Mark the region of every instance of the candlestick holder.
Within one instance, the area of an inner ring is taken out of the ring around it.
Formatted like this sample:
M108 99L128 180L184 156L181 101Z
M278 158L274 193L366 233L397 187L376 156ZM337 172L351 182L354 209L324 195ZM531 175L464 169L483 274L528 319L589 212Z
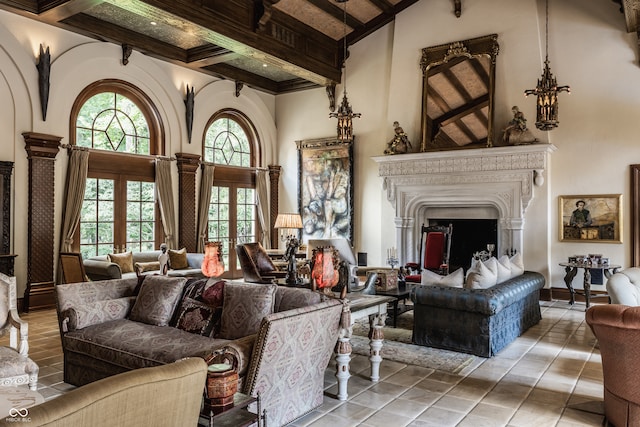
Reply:
M395 265L399 265L399 261L397 257L396 257L391 256L387 258L387 265L388 263L391 267L391 269L394 269Z

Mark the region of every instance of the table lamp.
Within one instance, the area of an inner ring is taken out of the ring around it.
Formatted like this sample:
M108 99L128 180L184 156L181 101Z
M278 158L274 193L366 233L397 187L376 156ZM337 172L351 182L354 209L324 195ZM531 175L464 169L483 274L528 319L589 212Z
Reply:
M297 213L282 213L277 216L274 228L280 229L280 234L281 240L287 242L287 246L284 258L288 262L286 280L285 278L287 284L295 285L300 282L297 276L296 259L296 255L299 245L299 241L296 236L297 230L302 229L302 223L301 216Z
M224 271L224 263L222 259L222 242L218 241L214 242L206 242L204 258L201 267L203 275L207 277L218 277L222 275Z

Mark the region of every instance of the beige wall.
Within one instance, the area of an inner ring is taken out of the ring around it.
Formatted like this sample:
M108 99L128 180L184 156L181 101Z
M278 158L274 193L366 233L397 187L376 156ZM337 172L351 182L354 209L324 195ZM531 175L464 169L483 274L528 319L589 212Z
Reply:
M640 111L640 72L635 34L626 34L623 16L615 3L596 0L571 0L550 2L550 36L549 59L558 83L570 85L572 94L560 94L560 127L552 132L541 132L535 129L535 99L523 97L524 90L534 88L541 74L544 58L544 2L532 0L471 0L463 2L462 18L454 18L451 2L418 2L398 15L396 21L350 48L351 56L348 61L348 95L354 111L362 113L362 119L355 122L356 158L355 248L368 253L370 265L381 265L387 247L396 246L393 207L385 198L375 164L369 157L380 155L393 135L392 122L398 120L415 145L419 145L422 83L420 65L421 48L497 32L500 46L496 74L495 129L499 132L511 118L511 106L518 105L525 115L537 139L557 145L543 187L534 187L535 197L526 212L524 257L526 267L545 273L553 286L563 287L563 269L556 264L577 253L602 253L626 267L630 262L629 235L629 164L640 163L640 145L637 141L637 118ZM558 196L576 194L624 194L623 244L588 244L560 242L558 238ZM295 160L294 140L328 136L334 133L335 122L327 120L328 104L323 90L278 96L276 103L279 149L279 157L283 163ZM295 175L284 183L292 190L280 197L283 205L297 208ZM339 86L336 99L343 95Z

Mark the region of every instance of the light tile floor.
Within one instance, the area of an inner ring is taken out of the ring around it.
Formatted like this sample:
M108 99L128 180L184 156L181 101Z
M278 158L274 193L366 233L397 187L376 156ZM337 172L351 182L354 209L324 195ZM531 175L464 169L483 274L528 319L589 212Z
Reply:
M386 427L459 426L488 427L511 426L601 426L604 421L601 414L602 378L600 354L594 337L584 320L584 304L578 303L570 309L566 301L541 302L543 320L495 356L465 368L459 375L383 360L380 371L381 381L373 384L367 379L368 361L366 357L355 355L351 362L352 377L349 382L349 401L341 402L334 398L337 390L333 361L325 373L326 391L323 406L289 425L293 427L346 427L357 426ZM63 383L60 337L54 309L24 313L20 316L29 322L30 355L40 366L39 392L49 400L75 387ZM2 337L0 345L6 345L7 338Z

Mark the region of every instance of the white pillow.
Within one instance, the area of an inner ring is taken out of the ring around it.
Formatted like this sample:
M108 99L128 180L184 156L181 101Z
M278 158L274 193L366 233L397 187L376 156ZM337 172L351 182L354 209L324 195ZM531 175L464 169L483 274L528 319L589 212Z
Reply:
M429 285L442 286L462 288L464 283L464 272L462 268L460 268L446 276L442 276L436 273L426 269L422 271L421 276L421 285Z
M522 257L520 253L517 253L510 258L511 266L511 278L518 276L523 274L525 270Z
M501 283L508 280L512 277L512 267L510 259L507 255L502 255L497 261L497 283Z
M467 273L465 288L474 289L485 289L494 286L497 282L497 260L493 257L488 260L483 262L478 261L473 263Z

